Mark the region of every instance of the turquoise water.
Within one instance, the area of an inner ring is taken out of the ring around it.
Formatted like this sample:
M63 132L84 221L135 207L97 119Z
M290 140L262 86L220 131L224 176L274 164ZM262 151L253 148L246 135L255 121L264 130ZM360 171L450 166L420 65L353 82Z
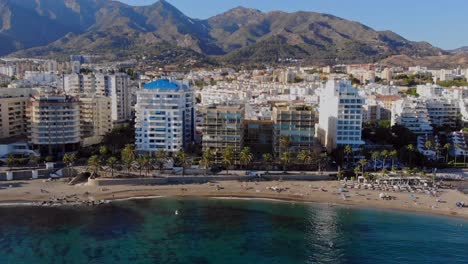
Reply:
M94 209L30 208L0 208L0 263L150 263L256 263L421 263L468 263L468 222L458 219L387 211L263 201L160 198L162 199L125 201Z

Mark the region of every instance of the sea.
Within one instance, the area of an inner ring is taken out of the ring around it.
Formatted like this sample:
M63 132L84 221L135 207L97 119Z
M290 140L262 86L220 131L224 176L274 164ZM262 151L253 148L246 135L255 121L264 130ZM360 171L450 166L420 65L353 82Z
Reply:
M193 263L197 264L220 263L252 263L256 264L291 263L400 263L468 263L468 221L456 218L401 212L329 205L257 200L173 198L120 201L94 208L86 207L64 207L50 208L26 206L0 207L0 263L48 264L53 263L142 263Z

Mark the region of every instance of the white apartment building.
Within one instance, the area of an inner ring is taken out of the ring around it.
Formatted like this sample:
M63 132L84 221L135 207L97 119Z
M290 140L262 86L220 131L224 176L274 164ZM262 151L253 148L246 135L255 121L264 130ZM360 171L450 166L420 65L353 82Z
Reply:
M194 109L194 93L187 83L165 79L161 79L144 85L143 89L137 92L137 104L135 105L136 117L135 123L136 145L136 150L151 153L160 150L175 152L186 147L193 142L195 133L194 120L195 116Z
M442 96L443 92L444 92L445 88L434 84L427 84L425 85L417 85L416 92L422 97L429 98L438 97Z
M398 124L406 127L412 132L417 135L432 134L433 128L430 124L429 114L426 107L425 103L420 100L413 98L405 98L395 102L393 106L392 111L391 124L394 125Z
M429 117L429 121L433 127L443 127L447 126L452 127L456 127L458 123L459 119L460 108L459 104L459 100L450 99L442 98L432 98L430 99L426 99L425 102Z
M111 109L112 113L112 121L116 124L124 123L132 120L132 95L130 78L126 73L106 74L97 73L95 74L69 74L64 77L64 89L67 94L84 94L87 96L107 96L111 98L112 105Z
M112 119L114 123L118 124L125 123L132 120L132 93L130 85L130 78L127 74L123 73L119 73L117 74L109 76L109 92L108 96L110 96L112 101Z
M363 144L362 137L362 107L364 102L363 98L359 96L357 89L352 86L350 81L340 80L329 80L327 83L320 96L319 117L319 125L317 133L319 139L329 152L339 146L352 145L350 146L357 147Z

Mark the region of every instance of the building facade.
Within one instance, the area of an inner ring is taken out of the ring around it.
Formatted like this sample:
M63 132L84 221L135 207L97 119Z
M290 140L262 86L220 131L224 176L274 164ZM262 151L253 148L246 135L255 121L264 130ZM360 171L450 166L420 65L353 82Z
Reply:
M28 140L34 149L39 151L43 155L55 155L77 150L80 145L80 112L79 101L73 97L62 95L41 95L32 97L28 104L27 114L28 120Z
M201 110L203 116L202 135L202 141L203 151L210 149L215 153L215 162L221 163L223 151L228 147L232 147L235 153L239 153L243 145L243 131L245 112L245 108L241 105L212 105L206 107Z
M329 80L326 85L320 96L319 125L317 134L320 141L329 153L337 147L349 145L356 148L363 144L362 137L362 107L364 103L364 99L359 96L357 89L352 86L350 81L340 80Z
M112 105L110 97L95 97L79 97L80 105L80 134L82 141L82 145L86 146L98 144L102 141L104 135L105 135L111 131L113 127L113 124L111 116L111 107Z
M297 153L303 150L311 151L314 144L316 119L315 113L311 107L303 105L298 105L278 104L273 107L272 113L273 129L273 152L276 157L281 157L282 153L287 151L290 152ZM282 138L286 138L289 143L289 146L282 146L281 142Z
M195 115L194 110L194 91L185 83L165 79L161 79L156 81L146 84L143 89L137 92L137 104L135 105L136 117L135 121L136 139L136 150L144 152L155 152L159 150L165 150L171 152L175 152L183 149L193 142L194 138L194 119Z

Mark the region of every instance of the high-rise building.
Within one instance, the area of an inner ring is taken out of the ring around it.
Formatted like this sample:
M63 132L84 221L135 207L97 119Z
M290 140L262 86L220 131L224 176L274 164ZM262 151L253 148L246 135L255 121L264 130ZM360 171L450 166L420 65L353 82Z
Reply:
M252 154L257 158L262 158L262 154L273 154L273 120L244 120L244 132L243 145L250 148Z
M220 163L222 159L223 152L228 146L233 148L235 153L239 153L243 145L243 125L245 114L245 108L241 105L212 105L206 107L201 110L203 116L202 135L203 133L202 140L203 151L210 149L215 153L215 162Z
M96 73L96 74L91 73L87 74L76 74L72 73L65 76L64 79L64 89L67 94L84 94L87 96L107 96L111 98L111 104L112 120L114 124L121 124L132 120L132 96L130 78L127 74L123 73L109 74Z
M162 79L146 84L143 89L137 92L137 104L135 105L136 117L135 123L136 135L136 147L137 151L152 152L163 150L174 152L184 148L193 142L194 138L194 102L194 92L186 83L165 79Z
M311 106L300 105L276 104L273 108L272 114L273 126L273 152L276 157L280 157L282 153L287 151L297 153L303 150L311 151L314 145L316 119L316 115ZM281 143L283 138L287 138L288 146L285 146Z
M95 145L101 142L104 135L111 131L113 126L112 122L111 113L111 99L108 97L93 96L93 97L79 97L80 105L80 133L82 141L83 146Z
M4 138L20 136L26 134L26 107L29 97L21 96L0 96L0 138Z
M42 95L33 97L29 102L27 110L28 124L28 139L33 148L37 150L44 155L52 155L77 150L80 144L80 114L79 101L73 97L61 95Z
M132 96L130 88L130 78L127 74L123 73L117 73L109 76L109 93L108 93L112 100L112 119L114 123L118 124L125 123L132 120L132 105L131 100Z
M362 137L362 107L364 102L363 98L359 96L357 89L352 86L350 81L342 80L329 80L326 85L320 96L320 101L318 137L321 142L329 152L338 147L349 145L353 147L357 147L363 144Z

